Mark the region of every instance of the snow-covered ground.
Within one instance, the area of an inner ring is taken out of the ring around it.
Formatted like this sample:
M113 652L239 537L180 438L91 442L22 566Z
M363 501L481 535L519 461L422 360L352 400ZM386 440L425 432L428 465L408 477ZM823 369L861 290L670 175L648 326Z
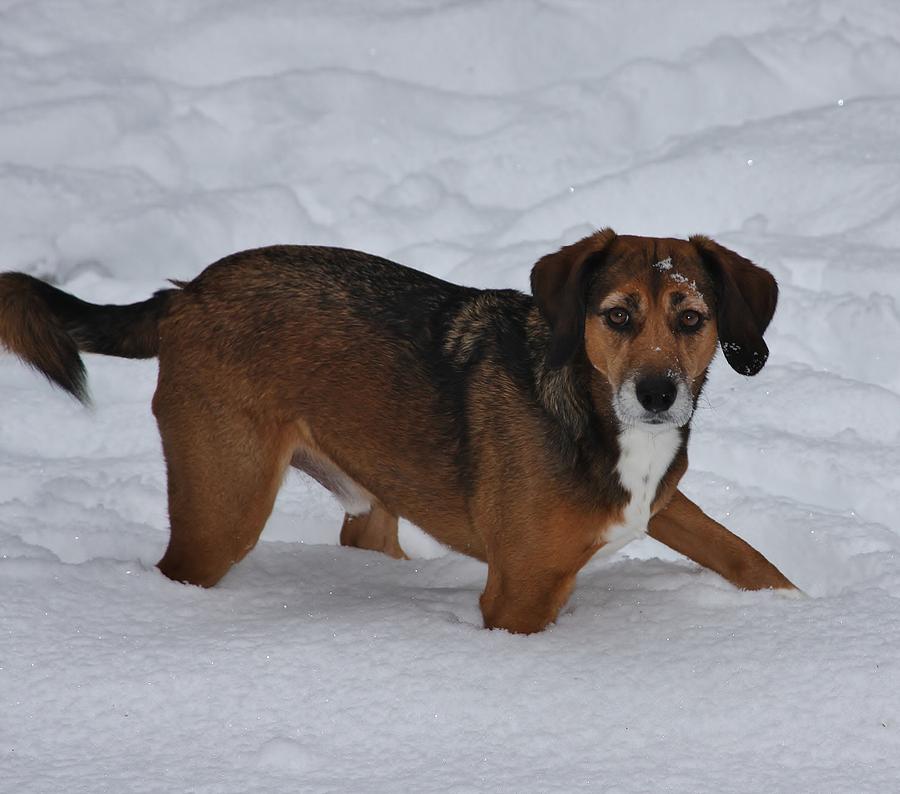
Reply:
M687 493L777 563L811 598L743 593L648 540L586 570L558 624L532 638L482 630L477 604L486 569L403 526L403 542L418 558L404 563L336 545L341 512L322 489L292 473L257 549L211 592L171 583L152 568L166 542L164 470L150 407L156 364L87 357L95 408L87 411L10 357L0 355L0 792L324 791L883 792L900 790L900 8L891 0L693 0L689 3L546 0L239 1L3 0L0 4L0 266L52 277L88 300L132 301L237 249L277 242L336 244L368 250L469 285L524 287L535 258L602 224L639 235L709 233L774 271L783 290L770 338L771 362L756 379L743 379L718 360L695 425Z

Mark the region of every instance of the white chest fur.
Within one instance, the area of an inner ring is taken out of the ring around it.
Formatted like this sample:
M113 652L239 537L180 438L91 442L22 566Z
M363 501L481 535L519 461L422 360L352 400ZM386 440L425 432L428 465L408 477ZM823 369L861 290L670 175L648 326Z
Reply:
M600 550L601 556L607 556L646 533L652 503L661 479L669 467L681 444L681 435L678 428L672 426L657 430L638 426L625 429L619 436L620 456L616 469L622 486L628 493L630 498L625 507L622 523L609 527L605 534L605 545Z

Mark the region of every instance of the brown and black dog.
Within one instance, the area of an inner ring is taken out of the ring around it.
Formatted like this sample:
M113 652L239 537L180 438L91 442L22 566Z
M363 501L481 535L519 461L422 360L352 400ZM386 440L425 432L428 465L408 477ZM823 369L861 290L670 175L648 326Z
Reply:
M0 275L0 343L69 392L86 400L81 351L136 358L159 356L159 379L153 403L167 465L171 538L158 568L171 579L211 587L255 546L289 464L306 471L334 493L346 507L341 542L403 556L397 537L397 516L404 516L449 547L488 562L487 584L480 599L485 625L525 633L539 631L553 621L571 593L577 572L598 550L611 551L646 533L746 589L794 587L768 560L701 511L675 488L686 468L690 421L719 340L730 366L750 376L764 365L768 352L762 336L776 308L777 286L770 273L702 235L686 240L618 236L608 228L540 259L531 272L533 297L511 290L478 290L452 284L369 254L325 247L277 246L234 254L210 266L194 279L131 306L92 305L22 273Z

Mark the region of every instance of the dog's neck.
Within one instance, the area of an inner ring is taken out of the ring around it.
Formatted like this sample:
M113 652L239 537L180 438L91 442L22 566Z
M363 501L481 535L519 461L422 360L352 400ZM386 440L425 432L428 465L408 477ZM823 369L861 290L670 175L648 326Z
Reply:
M682 427L641 425L623 426L613 407L613 390L608 380L585 361L575 361L558 371L557 378L565 381L567 388L556 393L570 395L566 406L554 405L554 412L565 424L579 451L579 457L589 473L591 493L602 502L621 506L625 513L625 525L644 528L662 480L672 473L679 476L686 466L686 451L690 430L690 423Z
M623 525L628 531L638 534L645 532L650 516L651 507L663 478L669 471L682 447L683 439L680 427L672 426L650 430L645 427L633 426L623 429L618 436L620 455L615 469L621 485L628 494L623 513Z
M684 468L690 422L683 427L623 426L613 408L613 389L608 380L590 364L583 350L577 352L573 360L562 368L550 369L545 362L546 348L536 350L535 384L538 400L563 430L569 442L563 452L570 464L582 471L591 498L608 505L617 505L634 512L628 516L628 524L639 523L649 511L661 481L671 471ZM546 344L549 334L536 337ZM615 470L619 477L609 475Z

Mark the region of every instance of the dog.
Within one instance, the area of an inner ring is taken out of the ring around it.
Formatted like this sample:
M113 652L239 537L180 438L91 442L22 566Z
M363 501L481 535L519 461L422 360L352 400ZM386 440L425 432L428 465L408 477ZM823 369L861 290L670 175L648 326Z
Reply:
M531 271L532 296L513 290L482 290L459 286L372 255L345 249L305 246L274 246L233 254L211 265L191 282L177 282L145 301L125 306L89 304L25 273L0 274L0 343L73 396L87 402L82 351L131 358L159 357L158 385L152 402L167 467L171 537L158 569L173 580L210 588L255 546L289 465L304 470L332 492L346 509L341 543L404 557L397 535L397 516L405 517L450 548L487 562L487 580L480 602L485 627L532 634L552 623L571 594L577 573L597 552L608 554L646 533L744 589L795 589L766 558L701 511L676 488L686 469L690 422L719 342L728 363L743 375L756 375L769 355L763 336L777 305L777 284L769 272L703 235L680 239L627 236L605 229L541 258Z

